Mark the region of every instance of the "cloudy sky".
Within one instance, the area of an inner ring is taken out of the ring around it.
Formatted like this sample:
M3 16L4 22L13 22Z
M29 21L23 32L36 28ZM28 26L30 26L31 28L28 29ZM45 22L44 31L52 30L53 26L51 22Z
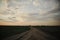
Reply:
M48 22L54 22L54 23L60 20L59 17L60 17L59 6L58 2L55 0L0 0L0 21L2 21L6 22L4 21L9 22L20 22L21 24L21 22L29 24L35 23L38 24L42 24L46 23L49 24L47 23L51 24Z

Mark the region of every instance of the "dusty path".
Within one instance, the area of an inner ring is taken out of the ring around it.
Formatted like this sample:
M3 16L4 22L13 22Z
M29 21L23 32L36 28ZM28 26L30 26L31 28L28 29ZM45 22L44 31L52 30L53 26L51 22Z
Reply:
M24 32L23 33L14 35L4 39L5 40L58 40L56 38L43 32L43 31L36 29L38 28L30 27L32 28L28 31Z

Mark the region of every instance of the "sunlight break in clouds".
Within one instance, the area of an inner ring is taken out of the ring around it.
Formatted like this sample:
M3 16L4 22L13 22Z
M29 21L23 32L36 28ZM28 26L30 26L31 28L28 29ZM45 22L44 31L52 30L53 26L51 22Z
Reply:
M60 20L59 17L60 17L59 14L60 12L58 11L57 13L56 11L54 12L51 11L58 10L59 2L58 4L57 0L3 0L1 1L0 2L1 2L0 5L0 16L1 14L0 18L0 22L2 20L3 22L3 20L7 22L7 21L10 22L8 21L13 22L13 21L16 22L31 22L29 23L34 22L47 22ZM55 18L56 18L56 19L55 20Z

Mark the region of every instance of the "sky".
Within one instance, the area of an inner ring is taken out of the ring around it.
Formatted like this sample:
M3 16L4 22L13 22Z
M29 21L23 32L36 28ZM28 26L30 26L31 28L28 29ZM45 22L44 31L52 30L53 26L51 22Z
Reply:
M55 22L60 20L60 13L58 9L60 8L58 8L59 6L58 2L55 0L0 0L0 21L13 22L27 22L29 25L28 21L29 22L31 23L29 24L37 22L39 24L43 23L42 24L45 22L54 22L55 24Z

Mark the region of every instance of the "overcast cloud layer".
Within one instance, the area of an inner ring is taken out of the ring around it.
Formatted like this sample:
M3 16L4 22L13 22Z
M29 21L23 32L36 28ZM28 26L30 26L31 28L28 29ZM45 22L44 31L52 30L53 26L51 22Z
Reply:
M45 21L43 22L48 21L52 21L50 20L55 21L59 21L60 19L60 11L59 13L60 10L59 5L57 1L58 0L0 0L0 20L7 21L14 21L27 22L36 22Z

